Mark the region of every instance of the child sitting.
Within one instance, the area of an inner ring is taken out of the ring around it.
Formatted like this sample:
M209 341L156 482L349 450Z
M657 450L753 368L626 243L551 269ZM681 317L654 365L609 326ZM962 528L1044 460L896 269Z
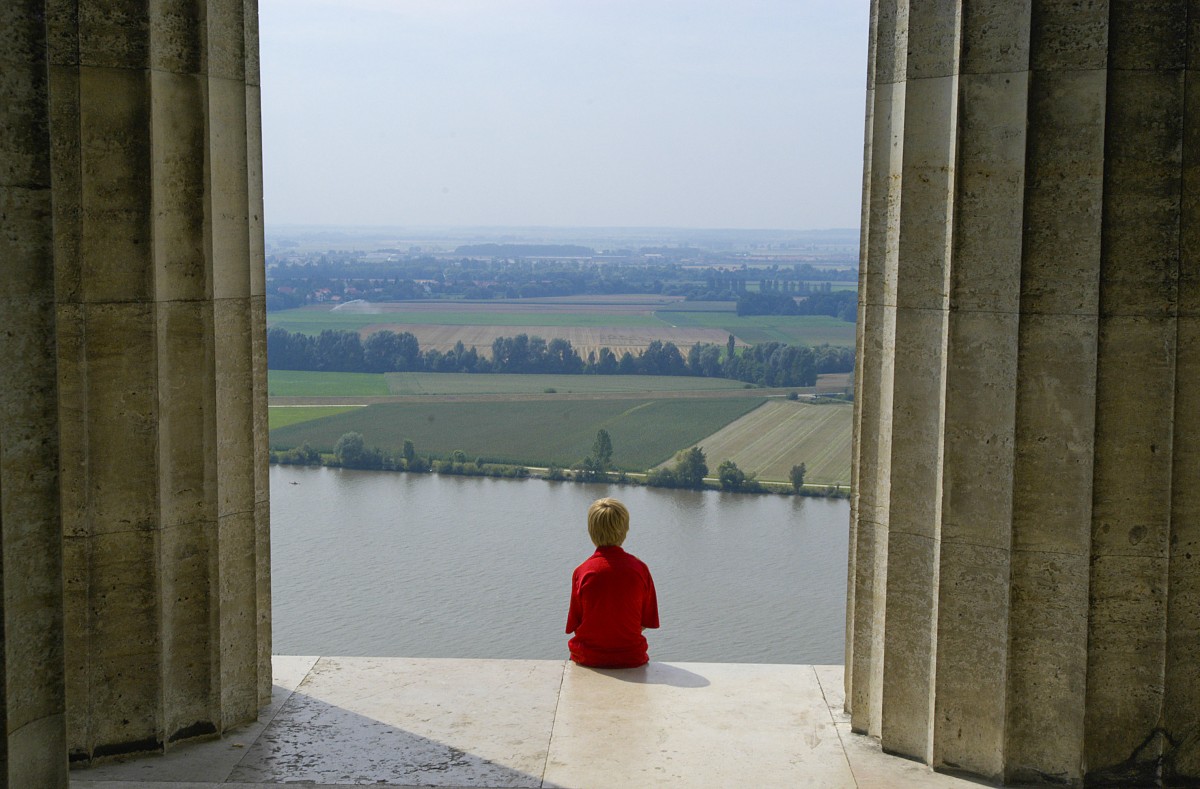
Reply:
M574 570L566 633L574 633L568 644L571 659L581 666L623 668L642 666L648 662L648 644L643 634L644 628L659 628L659 621L655 588L647 565L621 548L629 529L629 512L621 502L612 498L603 498L593 502L588 511L588 532L597 548L593 555Z

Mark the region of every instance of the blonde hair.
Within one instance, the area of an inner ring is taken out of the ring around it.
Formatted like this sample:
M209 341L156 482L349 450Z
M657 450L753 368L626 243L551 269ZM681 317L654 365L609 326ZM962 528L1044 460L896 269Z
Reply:
M629 513L625 505L615 498L602 498L593 502L588 511L588 533L596 547L609 546L620 546L626 538L629 527Z

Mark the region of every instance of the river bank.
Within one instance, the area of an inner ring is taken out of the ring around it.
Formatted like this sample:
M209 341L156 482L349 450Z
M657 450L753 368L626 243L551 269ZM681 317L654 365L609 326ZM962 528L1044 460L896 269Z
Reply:
M332 455L304 448L270 453L270 465L319 467L377 471L518 480L529 479L586 484L603 483L671 489L710 490L741 494L764 494L839 499L850 498L850 486L803 484L799 488L779 483L752 481L753 485L734 489L723 487L718 476L705 476L700 487L655 484L649 473L624 471L602 472L531 466L419 458L410 468L408 460L392 458L385 455L362 464L344 464Z

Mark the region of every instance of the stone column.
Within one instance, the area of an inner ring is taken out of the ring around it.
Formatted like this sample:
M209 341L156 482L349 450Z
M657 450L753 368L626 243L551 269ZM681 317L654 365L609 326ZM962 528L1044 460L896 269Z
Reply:
M909 62L890 93L903 106L879 113L880 67L876 61L863 222L874 235L882 201L898 201L898 256L882 245L864 245L856 488L847 699L855 730L880 736L885 750L996 780L1075 784L1200 779L1200 657L1199 424L1196 286L1200 264L1197 66L1200 61L1200 1L1114 0L1081 5L1042 0L970 3L953 0L880 0L873 25L877 53L905 46ZM895 117L904 118L900 172L879 178L879 141L895 136ZM870 273L895 268L894 324L870 318L887 312L889 290L871 287ZM886 441L891 449L887 463L867 449Z
M872 407L856 407L853 446L855 487L851 506L855 514L852 580L852 605L848 605L849 674L853 677L871 676L872 680L846 684L854 728L878 734L881 724L883 657L883 623L885 614L888 492L886 485L891 457L891 405L896 323L895 296L899 225L899 191L904 119L904 76L907 48L907 3L903 0L872 0L871 71L868 76L869 116L873 119L867 130L863 225L864 242L859 279L860 300L855 379L857 396Z
M0 334L5 417L0 427L3 576L3 688L8 786L65 786L67 752L73 762L168 748L182 739L210 735L255 718L271 687L261 159L255 2L242 0L119 2L92 0L20 0L0 10L4 128L0 138L0 198L5 216L0 282L7 332Z
M63 641L62 562L58 491L58 427L54 324L54 244L46 30L41 1L16 0L0 4L0 23L4 44L0 49L0 199L0 369L4 374L0 393L0 734L0 787L67 786Z

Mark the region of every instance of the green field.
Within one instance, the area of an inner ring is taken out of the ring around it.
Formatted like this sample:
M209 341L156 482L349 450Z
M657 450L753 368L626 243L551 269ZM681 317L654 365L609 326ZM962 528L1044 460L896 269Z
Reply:
M680 376L633 376L433 373L415 372L378 374L293 371L269 371L269 395L281 397L335 397L409 395L510 395L541 394L550 388L560 393L604 394L608 393L720 391L746 388L744 383L727 379Z
M268 424L271 431L291 425L322 418L353 409L359 406L288 406L286 407L269 407L268 412Z
M855 324L827 316L751 316L739 317L735 314L708 311L694 312L672 312L666 315L671 323L679 327L716 328L733 334L739 339L751 344L775 341L793 344L819 345L826 344L853 347L855 343Z
M280 397L327 397L387 395L391 393L388 387L388 382L383 374L318 372L283 370L268 370L268 395Z
M614 446L613 461L618 468L634 471L649 468L672 457L675 452L708 436L762 404L763 398L741 397L720 399L688 398L594 400L396 403L377 404L271 431L271 449L282 450L306 443L328 453L341 435L352 431L362 433L367 443L398 454L405 439L412 440L419 454L444 458L460 448L471 458L481 457L490 462L569 466L587 456L598 429L608 430Z
M444 326L545 327L544 338L553 339L555 327L644 329L643 334L653 338L655 328L689 328L718 329L750 344L773 341L797 344L854 346L855 324L827 316L737 316L730 302L681 302L648 314L603 311L588 312L584 302L576 302L559 310L484 311L475 303L435 310L383 310L373 313L337 311L321 308L301 308L271 312L267 316L268 326L313 335L327 329L360 331L369 326L386 325L401 328L405 325Z
M732 460L746 473L755 472L759 480L787 482L792 465L806 464L806 483L850 485L852 419L853 407L849 403L812 404L775 399L697 442L705 451L710 469L715 469L724 459Z

